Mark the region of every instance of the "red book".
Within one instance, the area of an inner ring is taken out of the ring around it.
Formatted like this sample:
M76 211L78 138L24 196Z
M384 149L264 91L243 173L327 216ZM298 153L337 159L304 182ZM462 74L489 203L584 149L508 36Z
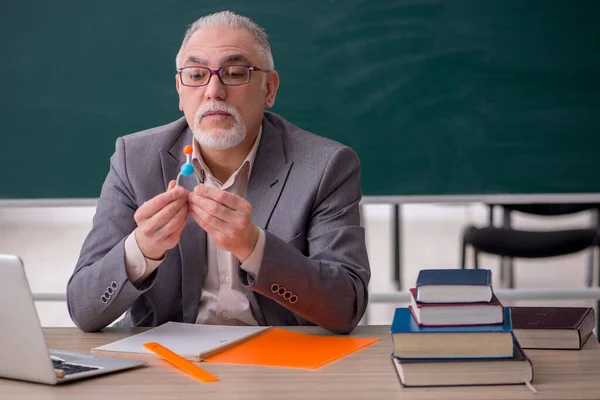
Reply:
M451 326L474 325L481 325L502 324L504 321L504 313L503 306L494 294L490 302L462 303L421 303L416 301L416 288L410 289L411 297L411 304L409 308L415 320L419 325L426 326Z

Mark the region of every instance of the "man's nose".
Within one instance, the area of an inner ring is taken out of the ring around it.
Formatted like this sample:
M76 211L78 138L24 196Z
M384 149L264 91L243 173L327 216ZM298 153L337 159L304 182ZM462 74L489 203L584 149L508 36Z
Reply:
M214 73L210 76L209 82L206 86L206 89L204 95L207 100L225 100L226 96L226 92L225 87L222 83L218 74Z

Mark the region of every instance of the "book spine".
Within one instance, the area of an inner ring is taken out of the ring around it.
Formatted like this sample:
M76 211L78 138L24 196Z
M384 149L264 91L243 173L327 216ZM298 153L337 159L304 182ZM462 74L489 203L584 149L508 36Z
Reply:
M486 272L486 278L487 284L485 284L491 288L492 282L491 270L485 270Z
M592 333L595 326L595 312L593 308L590 308L584 317L584 322L579 326L577 330L579 339L579 349L581 349L585 343Z

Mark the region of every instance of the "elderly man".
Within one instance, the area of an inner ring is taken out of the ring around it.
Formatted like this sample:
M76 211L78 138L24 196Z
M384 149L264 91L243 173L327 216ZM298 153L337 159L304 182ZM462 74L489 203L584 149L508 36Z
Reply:
M364 235L358 215L361 196L359 159L353 150L334 141L308 133L264 109L273 106L279 84L266 31L247 17L226 11L202 17L188 29L176 59L177 72L175 82L183 118L169 124L119 138L97 206L92 229L84 243L75 269L67 287L68 308L73 321L83 331L95 331L106 327L126 312L122 326L156 326L169 321L210 324L247 325L300 325L315 324L337 333L349 333L358 323L367 307L370 272ZM187 176L177 186L174 180L186 158L182 149L192 144L191 160L199 183Z

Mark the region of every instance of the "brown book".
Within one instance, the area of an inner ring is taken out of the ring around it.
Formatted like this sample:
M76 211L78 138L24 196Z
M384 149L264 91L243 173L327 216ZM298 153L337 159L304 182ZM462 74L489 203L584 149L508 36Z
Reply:
M595 314L593 308L583 307L511 307L511 316L513 332L522 347L533 349L581 349L590 336L595 325Z
M504 359L491 359L487 358L442 360L438 359L412 360L399 359L392 354L392 361L401 384L408 387L431 386L495 385L524 384L529 386L533 378L533 369L530 361L516 340L513 340L513 357Z

